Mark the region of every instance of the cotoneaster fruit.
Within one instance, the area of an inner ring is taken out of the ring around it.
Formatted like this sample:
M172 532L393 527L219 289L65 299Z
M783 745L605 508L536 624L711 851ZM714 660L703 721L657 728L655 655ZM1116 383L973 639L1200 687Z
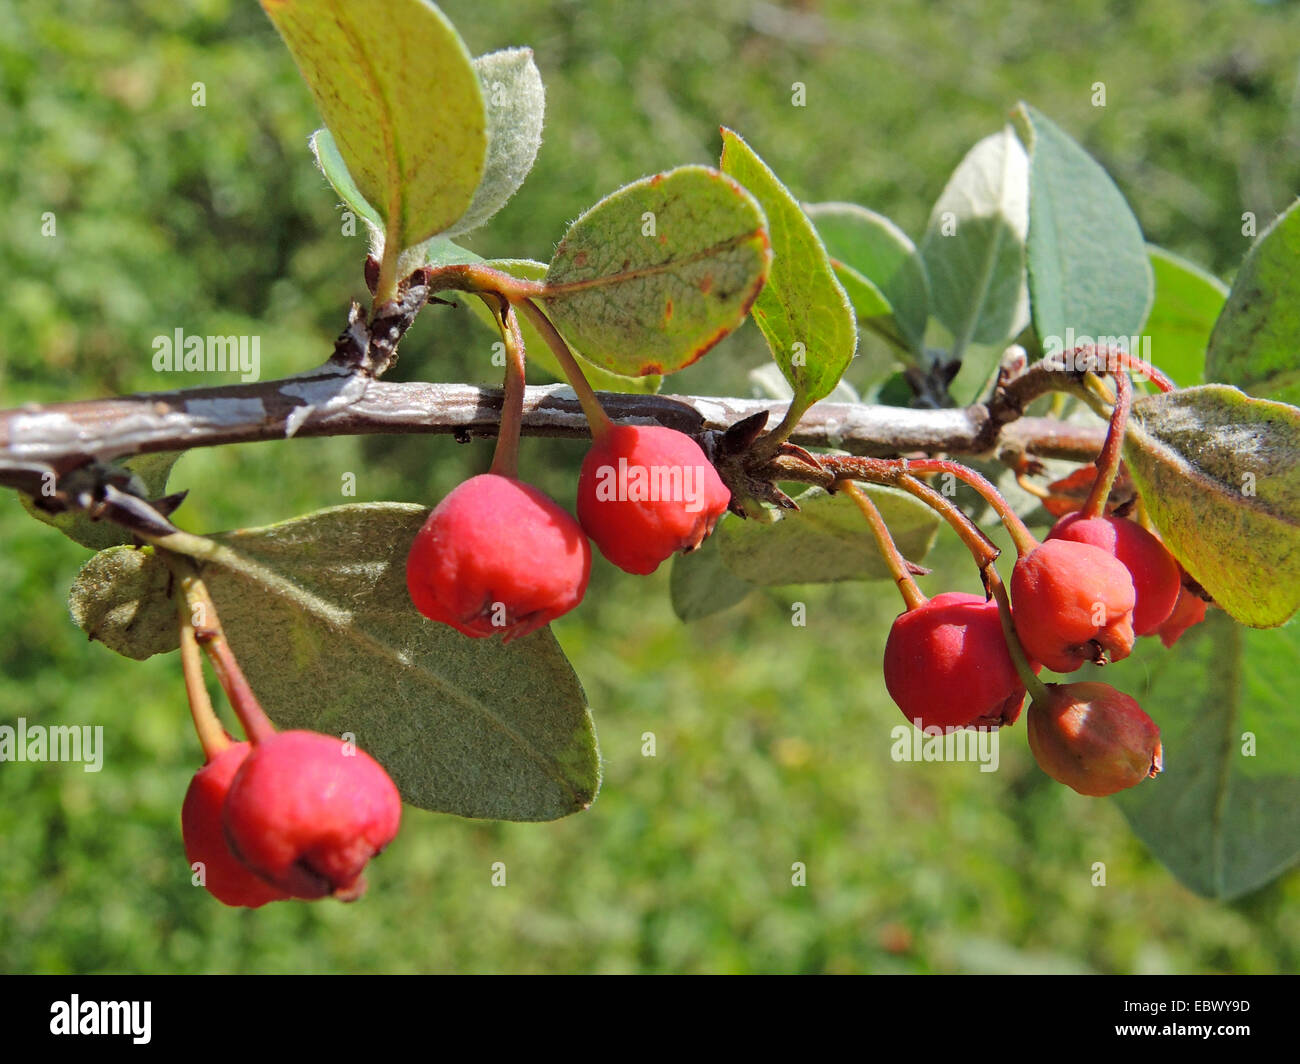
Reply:
M572 516L540 490L509 477L489 473L469 478L447 495L430 514L414 540L407 559L407 586L412 603L423 615L475 638L500 634L508 641L528 634L576 607L585 595L592 557L587 537Z
M222 823L232 854L256 873L296 898L334 897L351 901L365 893L363 871L368 861L386 847L399 830L402 798L383 767L363 751L332 736L301 730L276 733L256 744L233 779L223 808Z
M697 443L685 434L663 426L613 426L589 451L582 465L578 484L577 513L583 528L607 559L630 574L648 575L675 552L695 549L712 530L729 505L730 493Z

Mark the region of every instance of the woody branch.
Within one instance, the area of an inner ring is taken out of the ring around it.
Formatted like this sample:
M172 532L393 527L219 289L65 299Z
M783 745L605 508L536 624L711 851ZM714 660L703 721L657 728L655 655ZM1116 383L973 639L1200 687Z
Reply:
M61 475L90 461L106 461L144 453L301 437L410 433L451 434L461 439L495 436L500 420L501 391L462 384L383 382L356 371L341 371L329 365L314 374L272 381L19 407L0 412L0 479L17 488L23 472L46 469ZM1097 454L1105 430L1043 418L1019 417L1019 409L1039 390L1030 382L1013 395L1009 390L992 404L937 411L857 404L817 403L800 421L790 440L804 447L831 447L854 454L880 456L913 452L966 454L1015 453L1086 460ZM734 398L601 393L600 398L614 421L659 423L695 435L723 429L764 410L776 424L788 405L781 401ZM576 396L564 385L527 388L521 429L525 435L576 438L590 435Z

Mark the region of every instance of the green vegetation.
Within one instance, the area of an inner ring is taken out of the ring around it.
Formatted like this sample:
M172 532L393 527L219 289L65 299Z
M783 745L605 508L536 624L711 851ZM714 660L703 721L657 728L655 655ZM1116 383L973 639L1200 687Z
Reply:
M668 569L639 582L598 559L586 603L553 627L588 690L601 740L606 782L591 811L548 825L472 822L409 809L397 844L373 865L370 894L359 904L275 905L253 912L227 910L190 885L178 828L181 796L199 759L174 654L133 664L86 640L67 617L66 592L88 552L31 519L9 493L0 499L0 722L103 725L107 752L98 775L71 764L0 764L0 970L11 972L234 971L1296 971L1300 962L1300 879L1293 874L1231 906L1198 899L1147 854L1112 802L1079 798L1038 771L1017 726L1003 736L1000 769L890 761L891 730L903 720L885 692L878 661L898 600L887 583L766 591L690 627L672 617ZM1223 276L1243 255L1242 212L1255 211L1260 230L1300 187L1300 119L1294 96L1300 7L1279 3L1028 4L1000 13L985 5L719 4L447 0L443 7L475 53L521 43L534 47L548 89L545 141L530 180L471 245L481 256L547 259L570 220L606 193L642 175L685 163L717 163L720 124L739 131L805 202L854 200L890 216L917 241L948 174L975 141L998 129L1017 98L1030 101L1095 154L1133 205L1146 238ZM9 222L0 234L0 406L231 380L153 372L151 338L173 332L260 335L263 378L303 371L325 356L361 283L364 235L342 236L336 198L312 163L306 139L321 123L281 41L254 2L8 5L0 14L0 195ZM436 437L267 443L187 454L171 485L192 490L176 521L196 531L263 525L344 501L432 502L470 473L486 470L492 447ZM405 340L393 378L497 382L489 332L465 310L431 305ZM756 328L746 325L666 390L747 394L746 371L769 358ZM584 444L526 440L521 471L570 507ZM976 588L947 537L925 587ZM792 863L807 865L807 887L791 887ZM807 627L790 625L793 602L806 603ZM55 212L58 237L40 235L45 211ZM506 863L507 886L490 885L496 861ZM791 106L794 82L806 86L806 107ZM356 497L340 494L346 472L356 473ZM1091 885L1100 860L1108 885Z

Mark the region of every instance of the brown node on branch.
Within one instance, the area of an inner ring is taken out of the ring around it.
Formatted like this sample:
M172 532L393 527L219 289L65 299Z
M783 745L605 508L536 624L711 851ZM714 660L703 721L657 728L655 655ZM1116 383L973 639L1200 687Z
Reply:
M368 321L363 316L362 308L354 300L349 309L347 324L337 339L329 363L376 379L396 363L398 344L432 294L429 286L430 270L422 266L399 282L396 299L372 310ZM373 294L379 268L372 257L367 259L366 280Z
M130 472L122 468L91 461L56 479L52 492L43 489L31 495L33 505L47 513L84 512L92 521L108 520L138 535L167 535L177 530L168 519L187 497L188 491L173 493L151 500L139 494Z
M762 431L768 419L768 411L761 411L735 423L723 432L705 433L704 448L731 494L728 510L743 519L754 515L755 503L767 502L786 510L798 511L798 504L776 484L780 480L816 483L829 488L834 479L827 474L818 458L801 446L784 441L771 457L755 446L762 438Z

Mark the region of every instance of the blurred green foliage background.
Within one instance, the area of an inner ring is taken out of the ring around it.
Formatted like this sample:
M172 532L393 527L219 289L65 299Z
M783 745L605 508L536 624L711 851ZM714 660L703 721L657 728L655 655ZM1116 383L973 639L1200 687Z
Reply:
M1277 972L1300 968L1300 879L1292 875L1231 906L1209 903L1183 889L1135 840L1113 803L1079 797L1038 772L1016 727L1005 735L1000 771L889 760L890 730L901 718L882 688L878 661L897 600L888 585L852 584L765 594L688 629L672 618L666 570L638 581L598 560L586 604L554 627L590 694L605 761L605 787L591 811L551 825L481 824L409 809L400 839L375 865L362 903L278 904L256 912L226 910L190 884L179 835L179 802L199 758L174 654L137 665L85 640L66 615L65 593L87 552L26 516L12 494L0 500L0 722L103 725L108 752L99 775L69 764L0 764L0 969L8 972L827 971ZM1254 210L1262 227L1300 188L1300 5L1289 3L1070 0L1062 3L803 3L448 0L443 6L474 52L531 44L548 85L547 135L533 177L472 246L482 254L547 258L569 219L619 184L682 162L716 162L719 123L738 129L805 200L856 200L891 216L916 237L953 165L1023 97L1051 116L1100 158L1132 203L1148 238L1229 277L1247 247L1240 215ZM152 336L170 332L260 334L264 378L305 370L324 358L361 283L362 237L342 237L337 204L306 152L317 117L289 56L252 0L12 1L0 8L0 404L230 381L229 377L159 379L150 366ZM434 501L466 474L486 468L490 444L386 438L303 440L191 453L171 481L193 491L177 519L195 531L263 524L348 500ZM492 381L491 337L461 311L431 306L406 340L394 378ZM747 394L746 372L766 355L749 324L667 390ZM527 441L522 471L570 505L580 444ZM946 549L928 586L974 588L973 574ZM343 473L357 473L357 500L340 496ZM792 601L807 603L807 627L790 625ZM494 861L506 862L508 886L490 886ZM807 887L790 886L794 861L807 864ZM1108 886L1090 885L1094 861L1106 862ZM57 238L40 235L44 211L56 213ZM806 84L807 107L791 106L792 83ZM657 757L642 757L642 733L655 732ZM1091 105L1095 82L1105 82L1106 107ZM192 106L194 82L203 82L207 106Z

